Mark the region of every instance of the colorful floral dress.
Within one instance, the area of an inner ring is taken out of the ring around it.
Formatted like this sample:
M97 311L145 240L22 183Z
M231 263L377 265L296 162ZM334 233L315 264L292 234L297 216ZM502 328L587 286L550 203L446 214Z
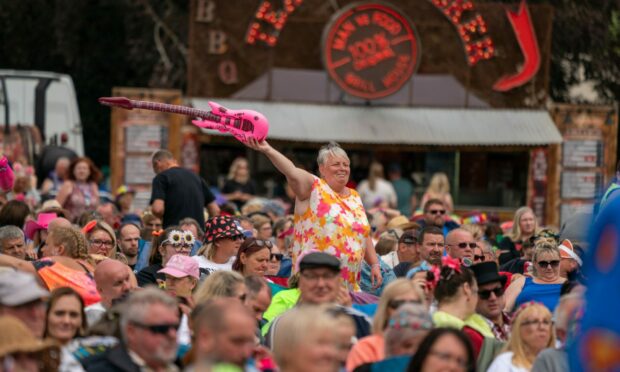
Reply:
M340 196L322 179L315 177L307 208L301 215L295 210L294 221L294 230L293 262L297 262L297 257L303 252L314 249L331 254L339 258L341 262L341 274L351 291L359 291L359 285L362 261L364 257L366 240L370 235L370 228L360 196L355 190L349 188L350 194L345 197Z

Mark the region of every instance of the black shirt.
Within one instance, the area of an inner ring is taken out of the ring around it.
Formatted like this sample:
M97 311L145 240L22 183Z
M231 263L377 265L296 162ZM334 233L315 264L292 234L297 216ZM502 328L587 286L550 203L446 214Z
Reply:
M252 195L256 195L256 188L254 182L251 180L245 183L240 183L232 179L227 180L222 189L222 194L231 194L235 192L239 191L246 194ZM233 201L239 210L245 202L240 200L233 200Z
M410 269L413 263L409 262L400 262L400 263L396 265L393 269L394 274L397 278L401 278L405 277L407 273Z
M152 188L151 205L155 199L160 199L164 201L164 206L163 227L166 228L176 224L183 218L190 217L196 220L200 226L204 226L204 213L203 208L208 204L215 200L215 198L208 188L206 182L196 174L186 169L179 167L173 167L160 173L153 179Z

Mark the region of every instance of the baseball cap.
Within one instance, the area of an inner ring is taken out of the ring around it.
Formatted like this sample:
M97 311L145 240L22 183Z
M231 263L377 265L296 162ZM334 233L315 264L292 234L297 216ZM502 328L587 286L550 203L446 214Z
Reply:
M182 278L187 276L191 276L199 280L200 273L199 272L199 266L197 261L188 256L182 255L173 255L166 264L164 268L158 271L158 273L162 273L170 275L177 278Z
M41 287L37 282L35 276L31 274L20 272L6 272L1 274L0 275L0 304L13 307L21 305L40 299L49 297L49 292Z

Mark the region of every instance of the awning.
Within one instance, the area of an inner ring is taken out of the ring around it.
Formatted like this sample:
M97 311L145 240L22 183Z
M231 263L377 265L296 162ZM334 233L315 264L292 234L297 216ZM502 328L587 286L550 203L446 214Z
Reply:
M530 146L562 143L562 137L546 110L435 108L328 105L297 103L286 103L267 101L245 101L221 99L214 99L220 104L231 109L251 109L261 112L269 119L270 125L268 138L288 141L324 143L330 141L346 143L421 145L521 145ZM209 109L208 100L195 98L190 103L195 107L201 109ZM221 134L216 131L207 131L212 134Z

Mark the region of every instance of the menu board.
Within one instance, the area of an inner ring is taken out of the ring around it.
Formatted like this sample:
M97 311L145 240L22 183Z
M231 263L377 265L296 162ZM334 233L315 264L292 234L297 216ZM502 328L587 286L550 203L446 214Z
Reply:
M601 140L566 140L563 144L563 166L566 167L591 168L599 167L601 165L602 157L602 152L603 146Z
M595 172L571 171L564 171L562 174L561 197L568 199L572 198L585 199L594 199L597 195L598 190L602 187L602 174Z
M554 220L550 222L558 225L571 215L577 211L591 210L591 206L596 203L614 172L616 160L618 115L614 106L579 105L557 104L550 111L557 126L563 137L563 142L561 148L561 160L558 168L560 175L559 202L555 204L559 206L560 221Z

